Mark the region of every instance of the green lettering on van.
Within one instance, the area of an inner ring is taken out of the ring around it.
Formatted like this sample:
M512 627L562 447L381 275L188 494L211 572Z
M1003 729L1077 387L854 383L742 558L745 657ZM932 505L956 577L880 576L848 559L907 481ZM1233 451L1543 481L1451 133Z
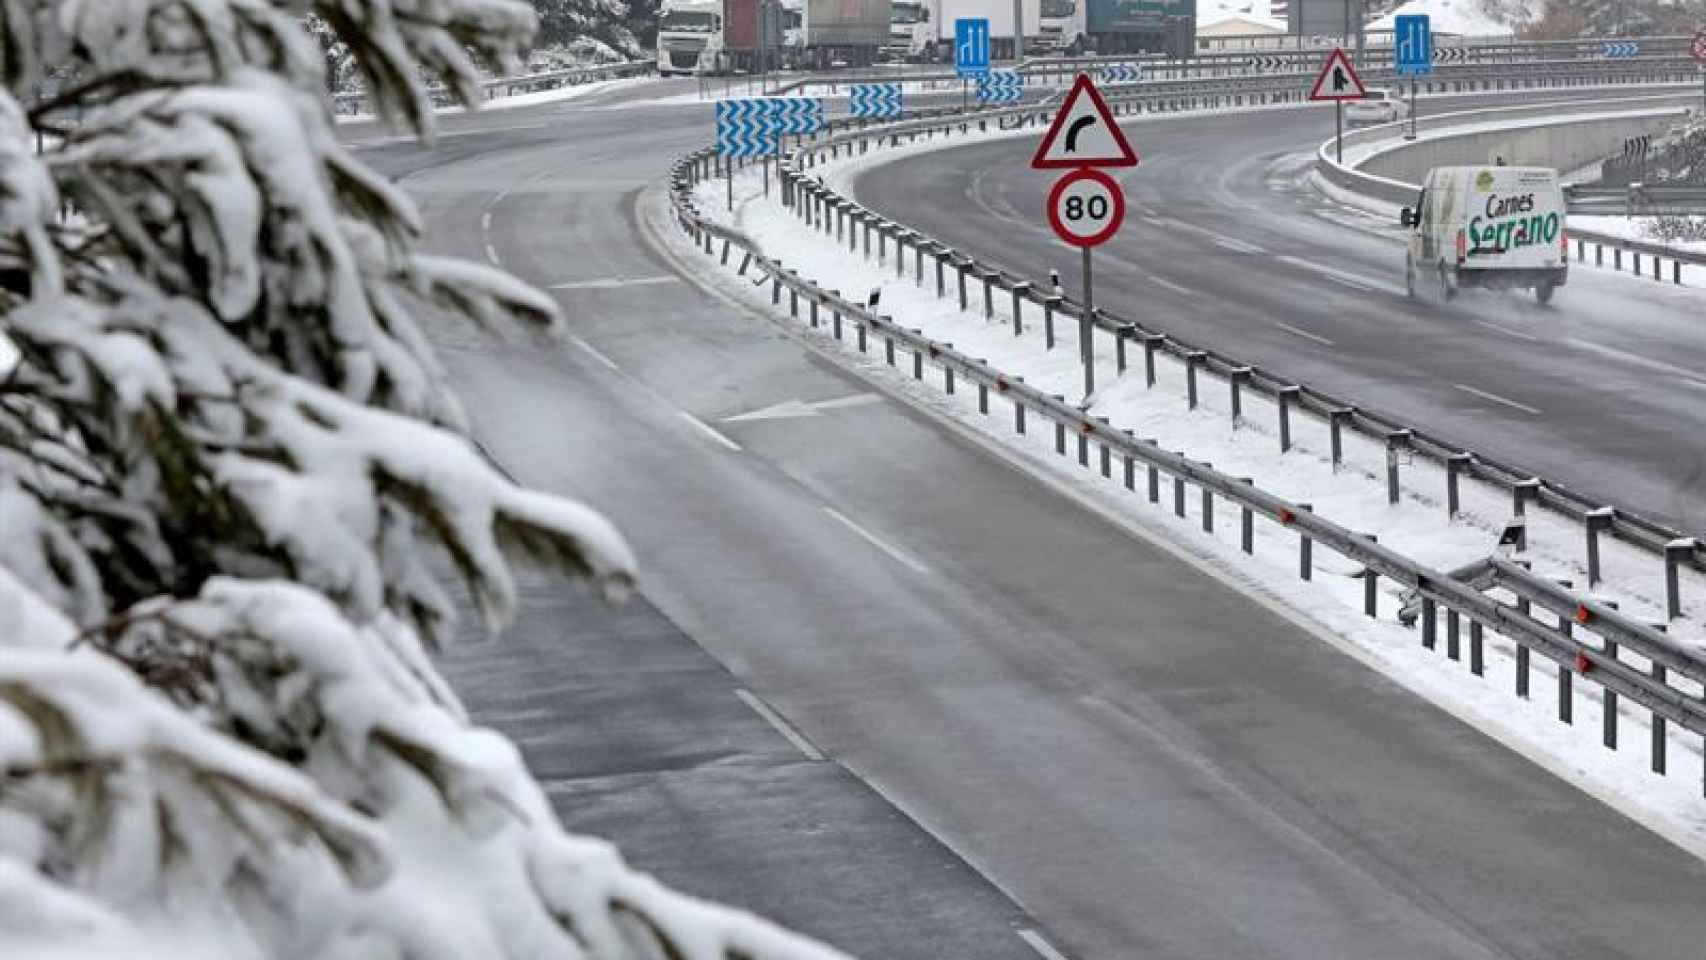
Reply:
M1542 234L1544 242L1550 244L1557 240L1560 229L1560 219L1558 214L1554 212L1547 215L1544 221Z

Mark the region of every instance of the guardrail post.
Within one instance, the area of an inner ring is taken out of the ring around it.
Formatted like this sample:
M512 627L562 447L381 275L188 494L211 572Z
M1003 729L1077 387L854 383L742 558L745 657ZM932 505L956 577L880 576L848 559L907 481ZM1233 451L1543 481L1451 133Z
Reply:
M980 272L983 285L984 314L987 321L993 319L993 280L997 273L993 270L987 269Z
M887 237L887 224L879 224L877 229L878 239L878 263L880 265L886 261Z
M1579 238L1576 242L1576 248L1578 255L1578 263L1585 263L1586 255L1586 243Z
M1448 659L1452 661L1460 660L1460 616L1457 610L1448 607L1446 613L1447 640L1446 647Z
M1573 725L1573 670L1569 664L1558 664L1556 668L1558 691L1558 717L1561 722ZM1568 616L1561 614L1558 617L1557 631L1563 636L1569 638L1573 635L1572 622ZM1559 581L1561 586L1568 588L1572 587L1571 581Z
M938 299L945 297L945 282L944 273L946 260L952 255L951 249L941 244L937 244L937 249L935 253L936 265L936 286Z
M1254 511L1248 504L1241 504L1241 535L1240 540L1242 551L1248 555L1253 554L1254 538ZM1254 481L1252 477L1242 477L1238 480L1247 485L1254 486Z
M1682 616L1679 577L1679 567L1692 560L1698 544L1694 538L1679 538L1666 544L1664 550L1666 603L1667 620L1675 620Z
M1342 432L1344 421L1348 420L1354 413L1355 407L1342 407L1329 410L1328 415L1330 431L1330 438L1331 460L1335 473L1343 461Z
M1144 333L1140 335L1143 343L1145 356L1145 373L1146 387L1151 388L1156 385L1156 351L1166 339L1162 334Z
M820 294L814 294L809 304L809 318L810 326L815 329L819 326L819 314Z
M1243 383L1252 378L1253 374L1253 368L1246 366L1231 370L1228 378L1230 394L1231 410L1231 423L1235 430L1242 415L1241 391Z
M951 365L944 363L943 366L944 376L945 392L950 395L955 394L955 380L954 371ZM952 344L947 344L950 349Z
M1056 295L1051 295L1044 298L1045 349L1053 350L1055 343L1054 311L1058 308L1063 301L1063 297Z
M1595 243L1595 259L1596 267L1603 267L1604 259L1603 255L1604 249L1603 244Z
M1617 750L1618 738L1617 716L1618 708L1618 694L1609 688L1602 688L1602 743L1609 749ZM1604 641L1604 654L1611 661L1617 661L1619 648L1618 643L1607 636Z
M1479 677L1484 676L1484 658L1483 625L1477 620L1471 619L1469 625L1470 667L1472 675Z
M1435 649L1437 641L1436 612L1436 604L1431 598L1423 597L1421 607L1421 634L1422 646L1429 651Z
M1065 424L1056 420L1055 427L1055 443L1057 455L1066 455ZM1057 400L1064 399L1056 395Z
M980 414L988 415L988 389L987 384L979 382L978 387L978 402Z
M1312 539L1306 532L1300 531L1299 552L1299 578L1306 581L1312 580ZM1308 503L1297 503L1297 509L1302 512L1312 512L1312 505Z
M1631 251L1633 259L1632 264L1632 272L1638 277L1641 273L1641 253L1637 250Z
M1147 464L1147 498L1149 503L1158 505L1160 498L1160 469L1155 463L1151 462ZM1157 442L1153 440L1144 441L1152 446Z
M1115 333L1116 355L1116 367L1118 375L1123 375L1126 371L1128 366L1127 357L1127 342L1135 333L1135 324L1128 322L1122 322L1117 327Z
M1378 618L1378 572L1371 567L1365 567L1362 573L1364 581L1364 614L1370 618ZM1365 534L1365 538L1371 542L1378 542L1377 535Z
M1078 435L1077 448L1078 462L1080 466L1088 466L1088 434L1081 429Z
M1183 519L1186 515L1185 498L1185 481L1182 475L1176 474L1173 476L1174 498L1174 507L1176 516ZM1174 455L1183 457L1183 451L1177 451Z
M1015 396L1013 401L1014 405L1015 421L1015 429L1017 434L1022 435L1026 434L1026 409L1022 401L1019 397Z
M895 341L892 336L885 333L885 358L887 365L892 367L896 365ZM885 329L892 324L892 317L884 316L883 318Z
M1214 533L1214 507L1213 492L1211 488L1205 484L1201 488L1201 523L1203 531L1210 534ZM1212 464L1206 462L1202 465L1207 469L1212 469Z
M779 306L782 290L782 281L780 267L778 262L778 269L772 277L772 306Z
M798 289L793 286L789 286L789 295L790 317L793 319L797 319L799 315L798 304ZM797 270L789 272L797 274Z
M1387 433L1386 442L1387 489L1389 505L1397 505L1400 500L1400 480L1399 473L1401 452L1409 449L1413 433L1410 429L1401 429Z
M725 239L722 242L720 256L720 265L725 267L728 263L730 245L729 241Z
M1206 359L1206 354L1201 351L1194 351L1186 355L1187 391L1188 408L1194 410L1198 404L1197 377L1196 373L1197 369Z
M1127 491L1135 492L1135 472L1136 462L1134 457L1129 454L1123 454L1123 484ZM1125 433L1128 439L1132 439L1132 431L1126 429Z
M1011 305L1013 329L1015 337L1021 336L1023 331L1021 305L1023 296L1031 289L1031 284L1027 281L1018 281L1011 287Z
M857 335L857 343L859 352L863 354L867 352L867 328L864 322L858 318L855 318L855 323Z
M1621 270L1622 258L1622 248L1618 247L1613 249L1614 257L1614 269L1620 272Z
M1611 529L1615 519L1615 507L1602 507L1586 512L1585 520L1588 585L1591 590L1601 581L1601 569L1599 543L1599 532Z
M871 255L871 238L873 227L873 223L867 211L862 210L857 214L862 227L863 241L863 247L862 258L868 260Z
M1651 768L1654 773L1662 775L1666 773L1666 755L1667 751L1666 718L1654 710L1650 715L1651 733ZM1664 686L1667 682L1667 670L1664 665L1654 662L1651 666L1651 675L1654 682Z
M1515 654L1515 686L1516 696L1523 699L1529 699L1529 667L1530 653L1528 647L1513 637L1516 645ZM1526 617L1530 615L1530 601L1524 597L1517 597L1516 604L1519 615Z
M914 244L915 266L915 285L922 288L923 284L923 265L926 243L921 240Z
M1681 285L1681 278L1682 260L1672 260L1673 272L1673 284L1677 285Z
M1448 521L1455 518L1460 511L1459 477L1469 469L1473 455L1466 453L1455 453L1446 456L1447 478L1447 495Z
M957 285L959 308L962 312L968 308L968 298L966 280L966 273L967 269L973 261L969 257L962 260L956 258L955 266L957 278Z
M1100 449L1100 469L1102 477L1111 479L1111 451L1107 441L1102 441ZM1109 420L1105 417L1097 417L1098 422L1102 424L1104 430L1109 428Z
M1292 385L1279 387L1277 395L1280 451L1283 453L1288 452L1291 446L1290 419L1290 411L1292 404L1298 401L1301 395L1301 390L1299 386Z

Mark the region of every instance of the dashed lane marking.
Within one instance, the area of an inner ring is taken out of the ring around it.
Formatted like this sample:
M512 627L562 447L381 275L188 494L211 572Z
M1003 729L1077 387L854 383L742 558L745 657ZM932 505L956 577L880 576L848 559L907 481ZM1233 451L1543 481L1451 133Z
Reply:
M1542 411L1532 406L1467 385L1458 383L1452 385L1455 389L1483 399L1516 409L1536 416L1541 415Z
M673 275L657 275L638 277L614 277L580 281L573 281L550 285L549 290L608 289L635 286L671 284L681 282L680 277Z
M742 452L742 447L734 441L688 412L679 410L680 416L702 433L719 444L734 452Z
M1017 935L1039 955L1046 960L1068 960L1065 956L1036 931L1032 929L1026 928L1017 931Z
M769 705L757 696L744 688L737 688L734 694L775 729L809 760L815 762L822 762L827 756Z
M576 346L613 371L621 372L619 366L612 360L590 344L589 342L578 336L572 336L571 340Z
M825 505L823 509L827 514L845 526L850 530L893 559L917 573L925 575L930 573L929 568L906 553L887 543L864 528L833 507Z
M1329 347L1335 346L1335 341L1283 322L1277 322L1275 326L1285 331Z

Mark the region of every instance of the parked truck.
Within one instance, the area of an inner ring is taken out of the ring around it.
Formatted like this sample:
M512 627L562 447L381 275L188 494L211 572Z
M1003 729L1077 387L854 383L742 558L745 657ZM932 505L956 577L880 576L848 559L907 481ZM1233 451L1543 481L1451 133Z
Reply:
M880 51L891 43L891 0L782 0L786 10L783 52L784 63L794 69L823 70L838 66L865 67L875 62Z
M657 39L657 68L660 76L689 75L699 70L702 62L713 63L722 50L722 0L662 0L659 9L659 21Z
M1196 0L1079 0L1086 5L1085 27L1090 45L1097 54L1160 53L1177 60L1194 56Z
M1082 0L1040 0L1040 45L1047 54L1079 55L1085 52L1089 46L1085 18L1086 3Z
M889 39L884 48L885 55L891 60L913 62L936 60L937 28L932 15L933 3L928 0L892 0Z

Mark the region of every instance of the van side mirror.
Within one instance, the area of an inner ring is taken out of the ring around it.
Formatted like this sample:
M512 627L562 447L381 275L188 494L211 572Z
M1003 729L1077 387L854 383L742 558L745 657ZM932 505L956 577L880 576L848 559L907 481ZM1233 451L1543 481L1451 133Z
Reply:
M1417 225L1417 214L1408 207L1403 207L1400 213L1400 227L1409 228Z

